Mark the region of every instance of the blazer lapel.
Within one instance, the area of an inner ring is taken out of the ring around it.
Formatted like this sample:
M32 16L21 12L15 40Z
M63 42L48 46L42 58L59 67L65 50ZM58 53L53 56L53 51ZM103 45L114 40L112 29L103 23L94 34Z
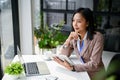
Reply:
M90 43L90 40L85 39L84 42L84 46L82 52L81 50L81 54L79 51L77 47L77 40L74 40L73 44L74 42L74 48L77 53L76 55L78 56L83 56L85 51L86 51ZM80 54L81 55L79 55L79 54Z

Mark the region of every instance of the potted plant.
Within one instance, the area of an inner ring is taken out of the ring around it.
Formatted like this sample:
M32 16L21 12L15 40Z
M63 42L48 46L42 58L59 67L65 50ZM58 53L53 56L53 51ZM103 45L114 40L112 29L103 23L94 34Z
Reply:
M19 62L14 62L12 63L7 66L6 65L5 72L8 76L9 74L9 80L12 78L13 80L13 78L16 79L19 77L20 77L21 73L22 75L23 69L22 64Z
M45 51L45 49L49 50L53 49L52 50L54 49L55 51L55 48L59 45L64 44L62 43L66 40L67 36L67 35L62 34L61 31L63 24L61 21L58 25L53 25L50 27L49 28L46 24L42 29L40 28L36 29L36 27L34 33L38 41L38 44L39 48L43 50L44 49ZM53 53L55 53L54 51Z
M63 44L63 43L66 39L68 36L63 34L62 32L61 34L61 30L64 24L64 21L59 22L61 23L55 24L54 24L48 27L48 26L46 23L44 26L43 22L44 24L43 16L41 17L42 21L41 19L41 24L37 29L35 26L34 33L34 34L37 39L38 43L38 47L43 50L44 49L50 50L54 48L55 51L55 49L58 45ZM41 53L43 54L42 51ZM55 53L54 51L53 53Z
M36 29L35 27L35 32L34 30L35 35L38 40L39 48L50 48L48 49L53 48L54 48L58 45L63 43L67 37L68 36L64 36L66 35L62 34L60 30L61 30L61 24L56 25L59 26L56 30L55 28L56 26L55 25L49 28L47 25L43 28L41 29Z
M61 34L61 30L64 24L64 21L59 22L58 24L54 24L50 26L49 26L46 24L44 24L44 20L43 17L44 19L43 12L41 12L40 15L40 23L41 23L39 27L37 29L35 26L34 31L34 36L36 37L38 46L39 48L40 54L44 55L44 54L48 55L48 53L56 53L56 47L59 45L64 44L62 43L66 41L64 40L66 40L68 36L63 34L62 32Z

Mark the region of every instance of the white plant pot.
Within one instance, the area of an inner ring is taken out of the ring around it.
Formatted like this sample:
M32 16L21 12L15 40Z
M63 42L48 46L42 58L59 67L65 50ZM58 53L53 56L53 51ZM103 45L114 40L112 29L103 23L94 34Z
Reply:
M43 57L43 59L47 60L51 60L51 56L54 54L56 54L56 48L52 48L54 49L40 49L40 53Z
M59 54L57 55L61 54L61 50L63 45L58 45L56 49L56 54Z
M19 75L12 75L6 74L7 78L7 79L4 80L19 80L17 79L21 76Z
M3 77L3 80L17 80L23 78L25 78L25 73L23 72L20 74L16 75L12 75L5 73L5 76L7 76L7 77Z

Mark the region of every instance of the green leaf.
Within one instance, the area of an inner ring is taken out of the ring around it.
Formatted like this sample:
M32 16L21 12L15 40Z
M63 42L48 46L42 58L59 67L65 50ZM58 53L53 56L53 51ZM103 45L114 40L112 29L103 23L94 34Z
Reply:
M53 27L59 28L57 29L50 29L52 28L48 27L47 23L46 25L40 25L38 29L35 28L34 31L35 29L34 33L36 37L38 40L39 49L40 48L54 48L58 45L60 44L60 45L64 43L68 36L67 35L63 35L61 32L61 30L64 24L64 21L62 21L56 25L53 25ZM43 16L42 12L41 14L41 17ZM42 20L40 21L45 21L43 20ZM40 18L42 19L44 18L42 18Z
M11 75L18 75L22 73L23 72L23 68L21 63L19 62L14 62L16 63L12 63L8 65L5 69L5 73L7 73Z

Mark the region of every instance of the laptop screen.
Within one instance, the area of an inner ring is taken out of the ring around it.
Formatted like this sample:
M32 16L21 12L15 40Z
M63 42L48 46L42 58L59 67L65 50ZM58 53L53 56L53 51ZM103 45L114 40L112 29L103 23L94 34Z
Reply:
M18 46L17 47L17 54L19 59L22 64L24 63L24 61L20 50Z

